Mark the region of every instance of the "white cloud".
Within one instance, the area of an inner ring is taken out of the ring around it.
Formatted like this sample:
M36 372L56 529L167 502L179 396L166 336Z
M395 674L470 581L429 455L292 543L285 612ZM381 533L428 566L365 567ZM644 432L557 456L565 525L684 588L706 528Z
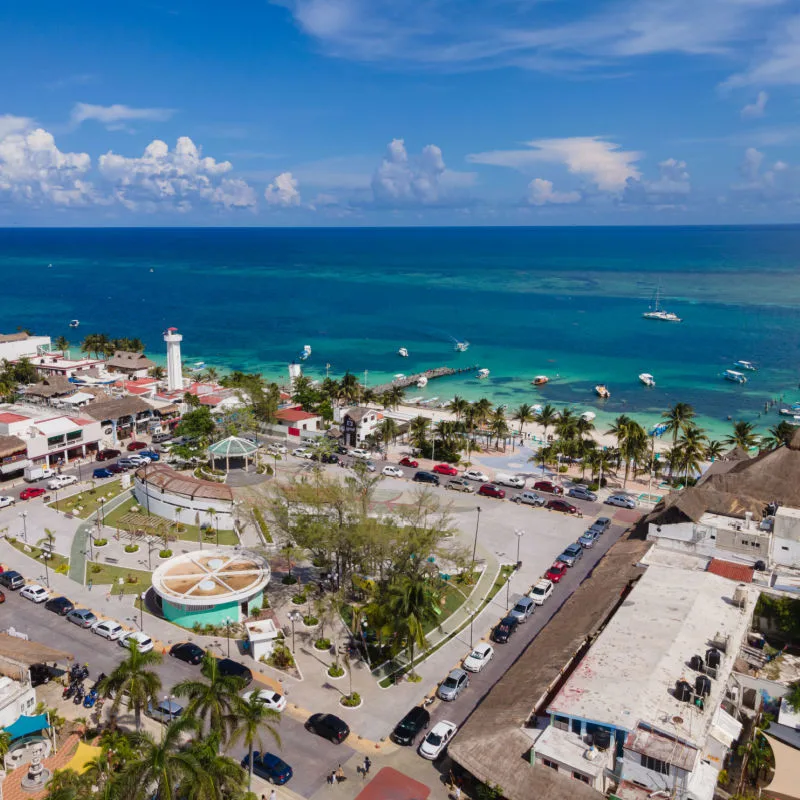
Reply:
M0 140L11 134L24 132L33 129L35 126L34 120L29 118L11 115L0 115Z
M660 174L658 181L645 183L648 192L652 194L687 194L691 191L690 176L685 161L671 158L658 163Z
M223 177L233 168L229 161L218 162L214 158L202 156L200 150L189 137L179 137L173 151L162 140L155 140L146 147L142 156L129 158L111 152L99 157L99 172L111 184L115 199L131 210L155 211L160 208L187 212L196 202L224 208L250 208L256 205L255 193L243 180Z
M569 204L581 201L581 194L576 191L562 192L554 190L554 186L551 181L539 178L535 178L528 186L528 202L534 205L540 206L550 204Z
M741 117L746 119L759 118L764 116L766 106L768 99L768 93L762 90L758 92L756 99L753 103L745 105L741 110Z
M403 139L394 139L388 144L385 156L373 176L371 185L375 202L393 205L411 202L432 203L439 199L441 178L445 172L445 166L440 148L435 145L426 145L418 156L409 158Z
M103 125L110 130L125 128L124 123L138 120L157 121L167 121L174 113L174 109L162 108L135 108L121 104L114 104L109 106L95 105L79 102L74 105L71 114L71 121L73 125L79 125L86 121L95 121Z
M749 69L733 75L723 84L723 88L733 88L757 85L795 85L800 83L800 16L796 16L777 25L773 34L758 51L758 55L753 60Z
M748 181L753 182L757 181L762 163L764 159L764 154L756 149L752 147L746 150L744 156L740 169L742 176Z
M286 208L300 205L301 201L301 196L298 188L299 182L293 176L291 172L283 172L275 177L272 183L269 184L265 191L264 195L268 204Z
M639 152L622 150L620 145L595 136L536 140L525 143L529 149L523 150L493 151L468 155L467 160L473 163L510 167L523 171L541 163L556 163L565 165L570 173L584 176L602 191L621 192L629 180L638 180L642 176L635 164L642 157Z

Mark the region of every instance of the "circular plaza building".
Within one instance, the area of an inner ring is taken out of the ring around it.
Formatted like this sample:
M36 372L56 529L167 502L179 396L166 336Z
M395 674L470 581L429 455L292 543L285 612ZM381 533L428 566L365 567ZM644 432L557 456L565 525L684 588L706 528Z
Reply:
M237 623L249 616L251 607L263 605L265 589L270 579L270 569L265 560L256 554L218 549L205 549L174 556L159 566L152 575L152 588L165 618L185 628L192 628L195 624L223 626L226 622Z

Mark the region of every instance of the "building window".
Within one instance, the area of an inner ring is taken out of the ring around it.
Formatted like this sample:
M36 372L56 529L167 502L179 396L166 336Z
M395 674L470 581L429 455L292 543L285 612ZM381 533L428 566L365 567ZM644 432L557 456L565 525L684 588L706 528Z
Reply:
M641 765L650 770L661 774L668 775L670 774L670 766L667 762L647 756L641 754Z
M553 770L558 771L558 764L546 758L542 758L542 764L546 767L553 769Z
M573 778L586 784L590 784L589 778L585 775L579 772L573 771L572 776Z
M554 727L561 730L568 731L569 729L569 718L562 716L555 715L553 721Z

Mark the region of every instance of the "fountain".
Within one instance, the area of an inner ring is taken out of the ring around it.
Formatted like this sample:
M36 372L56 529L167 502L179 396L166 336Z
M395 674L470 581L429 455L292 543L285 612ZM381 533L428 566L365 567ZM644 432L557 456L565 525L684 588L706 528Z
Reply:
M51 776L51 771L44 767L43 762L44 749L43 745L39 744L32 749L32 757L27 774L21 781L21 786L23 790L30 792L38 792L44 789Z

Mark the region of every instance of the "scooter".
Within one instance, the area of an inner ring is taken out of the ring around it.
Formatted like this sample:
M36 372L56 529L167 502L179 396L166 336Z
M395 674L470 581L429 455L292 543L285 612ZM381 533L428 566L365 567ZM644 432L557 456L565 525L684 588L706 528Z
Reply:
M71 681L64 689L62 693L62 699L69 699L74 694L76 687L75 681Z

